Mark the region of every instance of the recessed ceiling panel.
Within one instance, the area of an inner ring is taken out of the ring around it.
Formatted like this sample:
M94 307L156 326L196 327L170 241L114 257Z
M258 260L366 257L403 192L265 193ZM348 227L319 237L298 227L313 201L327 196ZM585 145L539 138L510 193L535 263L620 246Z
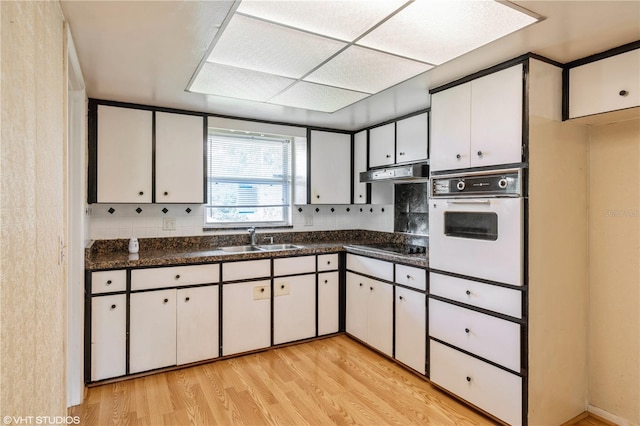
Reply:
M370 93L376 93L428 70L433 66L357 46L351 46L308 76L303 80Z
M190 87L190 91L214 95L265 102L287 87L292 84L295 80L263 73L216 64L209 63L205 63L203 67Z
M239 12L308 31L348 41L354 40L397 9L407 2L407 0L366 0L344 1L259 1L243 0L237 10Z
M213 49L207 61L216 63L294 78L299 78L344 47L345 43L325 38L240 15L235 15L231 20Z
M358 44L412 58L437 65L445 62L535 22L538 19L498 2L484 0L483 1L428 0L414 2L360 40Z
M299 82L284 92L270 100L270 103L325 112L334 112L369 96L368 94L305 82Z

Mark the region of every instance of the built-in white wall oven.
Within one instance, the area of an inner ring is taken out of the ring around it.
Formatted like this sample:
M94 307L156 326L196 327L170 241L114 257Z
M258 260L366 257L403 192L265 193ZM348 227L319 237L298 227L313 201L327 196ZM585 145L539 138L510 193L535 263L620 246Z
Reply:
M468 276L518 286L523 284L523 222L522 169L507 169L432 176L431 191L431 198L429 202L430 254L429 264L431 269Z

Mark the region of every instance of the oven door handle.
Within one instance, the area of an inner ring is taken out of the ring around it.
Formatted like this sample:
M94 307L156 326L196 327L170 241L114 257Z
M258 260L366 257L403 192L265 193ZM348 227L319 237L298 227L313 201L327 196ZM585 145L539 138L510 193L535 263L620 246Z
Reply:
M447 201L447 204L451 204L466 205L464 204L471 205L490 205L490 200L461 200L459 201Z

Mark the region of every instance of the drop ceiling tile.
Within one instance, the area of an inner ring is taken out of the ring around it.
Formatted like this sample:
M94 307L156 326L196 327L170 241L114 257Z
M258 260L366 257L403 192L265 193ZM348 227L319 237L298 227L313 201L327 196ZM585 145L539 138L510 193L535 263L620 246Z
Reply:
M241 15L235 15L217 42L207 60L216 63L294 78L299 78L347 45L341 42L273 24Z
M479 47L535 22L537 18L532 17L503 4L492 1L467 1L433 0L431 1L416 1L404 9L360 40L358 44L438 65Z
M234 98L265 102L296 81L291 79L258 72L222 65L209 63L205 63L189 89L190 91Z
M308 31L348 41L354 40L390 14L407 2L407 0L366 0L344 1L257 1L243 0L237 10L238 12Z
M376 93L426 71L433 66L392 55L357 46L351 46L305 78L304 80L368 93Z
M270 100L270 103L325 112L334 112L369 96L368 94L300 81L282 93Z

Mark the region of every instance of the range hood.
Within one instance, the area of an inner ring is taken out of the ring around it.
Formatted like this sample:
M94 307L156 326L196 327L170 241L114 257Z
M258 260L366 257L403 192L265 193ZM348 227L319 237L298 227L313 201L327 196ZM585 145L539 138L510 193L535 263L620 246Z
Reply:
M423 182L427 180L429 175L429 169L428 162L421 163L393 166L369 170L369 171L360 173L360 183L368 183L380 181L396 181L399 183L410 181Z

